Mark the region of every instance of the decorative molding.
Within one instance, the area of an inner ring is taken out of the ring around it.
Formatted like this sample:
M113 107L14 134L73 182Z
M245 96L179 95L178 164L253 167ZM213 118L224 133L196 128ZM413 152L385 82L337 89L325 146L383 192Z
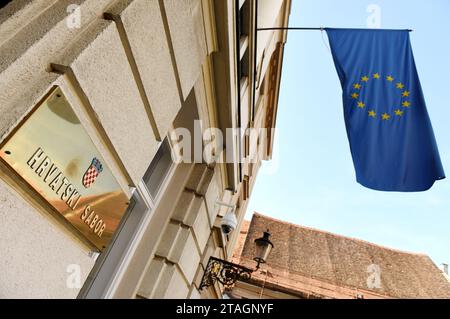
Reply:
M142 101L149 119L150 125L157 141L161 142L162 138L157 126L155 118L143 83L136 60L132 51L131 45L128 38L124 25L120 16L112 13L104 12L104 19L114 21L123 47L135 81L137 87Z
M208 55L219 50L218 44L216 26L214 11L214 2L209 0L202 0L203 24L204 24L205 34L207 46L207 51Z

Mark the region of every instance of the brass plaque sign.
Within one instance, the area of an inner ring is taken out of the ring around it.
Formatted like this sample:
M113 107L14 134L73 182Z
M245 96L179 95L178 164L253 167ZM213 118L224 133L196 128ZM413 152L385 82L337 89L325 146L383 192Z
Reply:
M102 250L106 247L126 210L128 203L128 198L109 169L59 87L54 87L44 99L31 114L7 140L0 148L0 157L13 169L58 212L96 247Z

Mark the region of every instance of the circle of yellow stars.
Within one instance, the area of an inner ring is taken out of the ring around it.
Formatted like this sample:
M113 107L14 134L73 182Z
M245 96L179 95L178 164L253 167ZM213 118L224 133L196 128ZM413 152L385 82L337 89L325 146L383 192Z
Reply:
M411 106L411 102L409 101L410 91L407 90L402 82L398 81L391 75L382 76L380 73L374 73L370 76L369 74L361 76L360 80L352 85L354 92L349 96L356 101L356 105L359 109L367 112L369 118L376 119L380 118L383 121L389 122L393 118L402 118L406 110ZM360 99L360 93L362 88L366 84L371 80L376 81L380 81L384 79L395 87L395 88L401 92L402 98L401 106L399 106L395 109L393 113L389 113L385 112L381 114L377 114L375 110L367 107L365 103Z

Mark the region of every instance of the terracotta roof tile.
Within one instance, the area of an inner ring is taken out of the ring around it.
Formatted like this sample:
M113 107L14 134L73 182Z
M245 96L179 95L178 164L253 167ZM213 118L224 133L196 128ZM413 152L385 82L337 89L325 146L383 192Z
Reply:
M242 250L241 261L251 261L254 254L254 240L261 236L262 232L269 229L272 235L271 239L275 246L268 260L268 267L279 275L278 281L284 281L288 277L309 278L338 287L370 291L377 295L398 298L450 298L450 284L429 257L423 254L405 252L377 245L361 240L342 236L277 220L260 214L255 213L250 224ZM368 267L373 264L381 270L381 283L380 288L369 288L367 282L369 274ZM235 252L239 253L241 248Z

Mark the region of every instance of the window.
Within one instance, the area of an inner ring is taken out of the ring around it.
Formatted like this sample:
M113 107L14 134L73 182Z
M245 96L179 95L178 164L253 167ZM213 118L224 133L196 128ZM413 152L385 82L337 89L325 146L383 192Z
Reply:
M170 169L172 166L172 159L171 148L166 137L162 143L152 161L144 177L144 181L153 200L156 198L166 177L170 171Z
M260 106L263 105L265 96L266 84L266 75L265 73L262 80L259 84L258 82L259 87L257 93L257 100L255 108L255 114L257 114L259 109L260 109Z
M241 84L248 78L249 74L250 67L249 62L249 54L248 45L250 26L250 1L246 0L242 5L239 10L238 25L238 33L239 39L240 53L239 60L240 58L239 75Z
M260 88L261 80L261 75L264 62L265 54L265 50L264 48L262 55L261 60L259 64L256 79L256 89L258 89Z
M92 270L81 291L78 297L85 298L110 298L117 285L120 281L121 275L126 271L132 256L138 247L141 237L146 228L141 226L146 224L151 216L158 197L163 191L173 167L172 154L172 150L167 137L161 144L154 157L143 179L148 191L134 192L133 196L128 207L127 216L123 218L119 230L117 230L111 243L107 250L101 254L94 269ZM138 285L137 281L129 284L132 285Z

